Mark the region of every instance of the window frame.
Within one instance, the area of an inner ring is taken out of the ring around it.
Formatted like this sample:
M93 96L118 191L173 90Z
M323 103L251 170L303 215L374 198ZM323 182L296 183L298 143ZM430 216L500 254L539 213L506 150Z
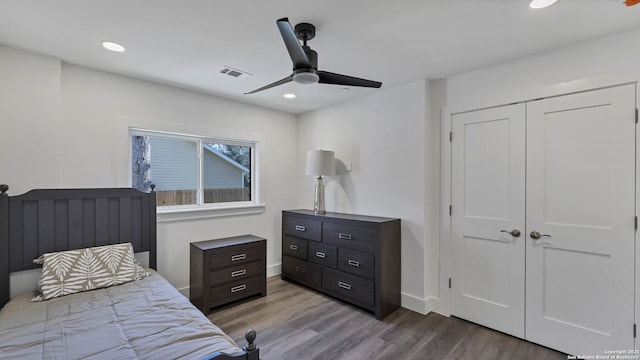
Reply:
M158 222L171 221L235 215L254 214L264 212L265 205L260 203L259 190L259 144L257 140L235 139L229 138L197 135L129 127L128 136L128 143L129 153L128 162L129 174L128 179L129 187L132 187L132 158L133 154L132 141L132 136L153 136L187 140L196 142L197 169L196 174L196 204L157 206L157 215L163 215L158 217ZM250 147L251 151L250 166L251 175L250 190L250 201L241 201L210 203L204 203L204 181L203 177L204 161L204 143L209 143Z

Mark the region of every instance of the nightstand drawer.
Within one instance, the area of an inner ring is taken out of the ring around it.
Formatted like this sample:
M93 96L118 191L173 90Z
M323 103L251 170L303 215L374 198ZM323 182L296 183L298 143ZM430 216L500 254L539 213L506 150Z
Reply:
M322 242L344 248L348 248L373 253L375 246L375 237L374 230L375 229L361 226L353 226L341 224L329 223L324 223L323 226Z
M344 249L338 249L338 269L347 272L373 280L374 278L374 256L371 254L365 253Z
M333 293L339 296L348 298L359 302L370 307L374 305L374 285L373 281L366 280L362 278L326 268L322 268L322 288L329 292Z
M263 248L259 246L254 246L252 247L246 247L224 252L220 252L211 254L211 258L210 269L217 269L238 264L262 260Z
M288 236L284 236L283 241L283 250L284 254L297 257L306 261L307 257L307 240Z
M337 266L337 248L332 246L326 245L319 243L311 242L308 246L308 257L309 261L316 263L320 265L327 266L334 268L338 267Z
M284 228L283 230L284 234L316 241L321 241L321 237L322 223L318 221L303 219L292 217L286 217L283 222Z
M259 276L252 277L218 286L211 287L210 292L210 306L213 307L217 306L219 301L222 300L228 302L254 294L260 293L262 290L262 285L263 279Z
M240 264L222 269L213 271L211 271L210 278L210 285L214 285L223 284L227 282L239 280L254 276L263 274L264 270L261 261L257 261L255 262Z
M321 266L291 257L285 255L283 259L283 275L306 284L313 286L320 287L321 283Z

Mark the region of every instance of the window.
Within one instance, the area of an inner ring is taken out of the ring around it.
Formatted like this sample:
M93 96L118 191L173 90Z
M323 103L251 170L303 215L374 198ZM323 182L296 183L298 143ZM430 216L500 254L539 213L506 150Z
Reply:
M256 199L254 190L255 186L252 175L255 164L255 142L200 137L141 130L131 130L131 177L132 187L142 191L150 191L150 185L154 183L158 206L185 208L220 206L231 203L255 204Z

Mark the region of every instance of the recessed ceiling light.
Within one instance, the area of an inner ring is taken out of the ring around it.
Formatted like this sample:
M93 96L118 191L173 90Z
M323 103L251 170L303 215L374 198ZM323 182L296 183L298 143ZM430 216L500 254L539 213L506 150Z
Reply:
M530 7L534 9L539 9L547 7L557 2L557 0L532 0L530 4Z
M296 95L292 93L287 93L283 95L285 98L290 99L296 98Z
M113 42L110 42L106 41L108 42L103 42L102 45L105 48L111 51L118 52L124 52L125 50L125 48L121 45L117 43Z

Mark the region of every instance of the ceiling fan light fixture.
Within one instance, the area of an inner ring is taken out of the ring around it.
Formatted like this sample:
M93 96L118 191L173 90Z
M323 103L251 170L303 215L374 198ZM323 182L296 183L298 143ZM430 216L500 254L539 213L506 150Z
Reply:
M556 0L532 0L530 4L530 7L534 9L539 9L547 7L552 5L558 1Z
M319 81L319 77L316 73L312 72L298 72L293 75L293 81L300 84L313 84L318 82Z

